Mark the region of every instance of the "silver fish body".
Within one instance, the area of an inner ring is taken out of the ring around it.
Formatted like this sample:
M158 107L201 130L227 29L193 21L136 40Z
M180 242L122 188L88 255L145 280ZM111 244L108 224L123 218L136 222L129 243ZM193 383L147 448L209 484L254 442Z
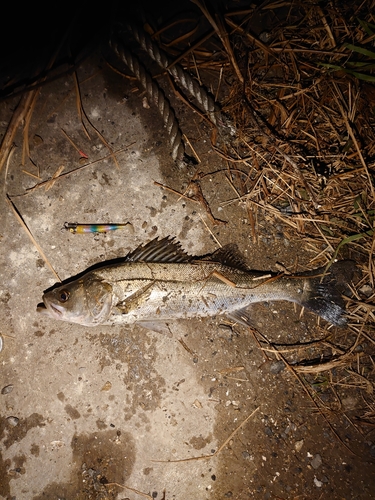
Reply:
M273 300L285 300L301 304L332 323L340 326L346 323L344 305L341 295L347 282L353 275L355 266L351 260L335 263L324 277L323 268L298 275L281 275L250 270L235 245L228 245L217 251L209 257L192 257L183 251L179 244L168 238L154 240L137 249L118 263L106 265L88 271L80 277L43 294L43 304L38 306L38 311L57 319L87 326L137 323L156 330L156 325L173 319L206 317L225 314L239 322L250 324L246 308L252 303Z

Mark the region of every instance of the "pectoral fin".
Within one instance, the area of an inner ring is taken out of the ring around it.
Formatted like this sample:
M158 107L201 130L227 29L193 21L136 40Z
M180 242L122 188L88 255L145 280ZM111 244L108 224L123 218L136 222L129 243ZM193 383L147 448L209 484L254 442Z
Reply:
M116 309L122 313L120 314L127 314L132 311L138 308L147 301L151 293L151 287L154 285L155 281L150 281L134 293L125 299L124 301L120 302L116 305Z

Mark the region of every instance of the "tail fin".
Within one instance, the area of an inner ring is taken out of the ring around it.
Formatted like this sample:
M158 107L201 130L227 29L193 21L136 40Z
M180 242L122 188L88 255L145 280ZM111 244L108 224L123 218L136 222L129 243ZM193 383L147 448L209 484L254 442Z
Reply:
M345 315L345 303L342 297L343 294L348 291L348 285L353 278L356 272L356 265L354 261L348 260L344 260L333 264L324 275L324 267L302 275L307 277L305 290L300 304L331 323L337 326L345 326L347 322Z

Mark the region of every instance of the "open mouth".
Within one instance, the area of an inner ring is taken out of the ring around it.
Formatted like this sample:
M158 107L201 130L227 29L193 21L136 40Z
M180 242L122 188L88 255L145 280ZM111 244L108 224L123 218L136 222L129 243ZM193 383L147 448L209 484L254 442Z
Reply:
M49 306L54 313L59 316L61 316L62 312L61 310L54 306L55 305L50 304Z
M42 314L60 317L62 315L62 311L56 307L52 304L48 304L48 305L44 302L37 304L37 312Z

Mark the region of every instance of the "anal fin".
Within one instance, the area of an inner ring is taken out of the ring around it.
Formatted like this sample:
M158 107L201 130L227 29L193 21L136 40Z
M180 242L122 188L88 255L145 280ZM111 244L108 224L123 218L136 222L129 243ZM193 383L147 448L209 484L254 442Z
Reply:
M154 320L146 320L144 321L140 321L136 322L136 324L146 329L159 333L167 335L168 337L172 337L173 336L168 324L162 321Z
M230 319L244 326L254 328L254 324L251 319L246 309L240 309L226 314L226 316Z

